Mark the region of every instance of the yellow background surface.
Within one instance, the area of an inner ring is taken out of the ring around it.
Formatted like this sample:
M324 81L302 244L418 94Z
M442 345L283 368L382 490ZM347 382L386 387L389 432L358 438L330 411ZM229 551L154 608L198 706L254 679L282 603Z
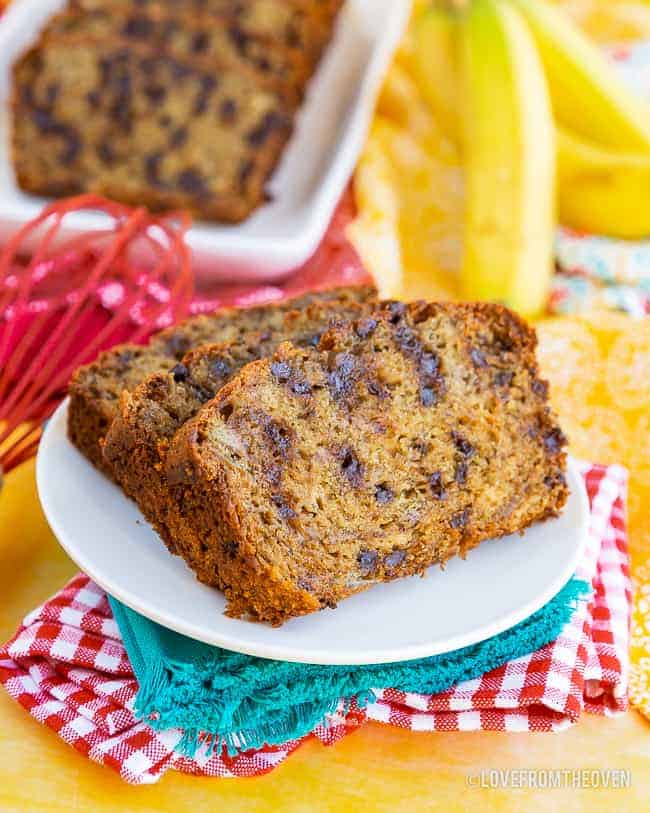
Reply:
M1 813L103 811L319 811L364 810L375 811L465 810L474 808L509 811L647 810L650 797L650 725L635 711L613 720L584 715L577 726L561 735L447 734L410 733L379 725L368 725L330 749L311 741L269 776L243 780L198 779L169 772L155 787L128 787L110 770L93 764L60 741L55 734L34 721L0 689L0 809ZM541 362L552 384L553 398L575 454L601 462L622 462L631 469L630 540L638 568L650 555L650 525L646 506L650 503L650 375L650 325L614 315L593 315L587 318L553 319L539 325ZM76 571L50 533L39 507L31 462L9 475L0 494L0 639L9 638L26 612L60 587ZM485 768L630 768L633 786L626 791L557 790L540 793L512 790L473 790L466 778ZM564 2L591 33L609 41L650 35L650 15L640 2ZM412 257L414 276L404 281L408 292L431 297L444 288L444 278L431 279L429 258ZM644 634L637 618L637 634L650 636L650 626Z

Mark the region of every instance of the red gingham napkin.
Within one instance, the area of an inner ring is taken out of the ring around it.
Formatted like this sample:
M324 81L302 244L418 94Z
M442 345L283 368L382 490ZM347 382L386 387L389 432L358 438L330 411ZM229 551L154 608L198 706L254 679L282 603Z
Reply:
M610 715L627 709L628 649L631 595L624 511L626 472L622 467L581 464L591 504L589 543L577 576L593 583L593 600L581 603L559 638L531 655L519 658L480 677L433 696L377 689L377 700L362 711L353 706L347 715L335 715L310 733L326 745L334 743L368 719L418 731L483 730L532 731L560 731L575 722L582 711ZM0 650L0 683L30 714L91 759L115 768L127 782L153 783L169 768L206 776L251 776L266 773L285 759L308 737L236 755L201 752L191 760L175 750L184 732L177 729L159 732L134 717L133 708L137 686L104 591L80 573L62 591L28 615L13 639Z

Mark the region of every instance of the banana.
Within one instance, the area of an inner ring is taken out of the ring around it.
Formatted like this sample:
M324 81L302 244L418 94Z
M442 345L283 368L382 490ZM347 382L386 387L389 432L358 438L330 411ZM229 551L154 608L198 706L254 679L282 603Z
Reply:
M400 207L397 191L399 187L394 175L395 170L384 144L392 138L396 126L381 116L377 116L373 124L364 150L357 165L354 185L358 216L347 226L346 234L372 274L382 299L400 297L403 284L402 252L399 238L399 223Z
M508 0L524 16L532 31L547 74L555 116L559 123L583 138L615 149L646 152L650 151L650 107L627 88L607 59L578 28L563 11L550 5L544 0Z
M636 239L650 236L650 155L618 152L586 142L574 133L559 128L557 169L558 189L558 203L560 222L575 229L629 239Z
M461 128L458 102L459 98L458 53L459 15L454 10L449 0L434 0L426 10L414 20L412 69L421 94L430 107L435 112L438 123L447 136L455 142L459 141Z
M460 58L463 111L463 145L466 174L466 198L464 244L461 278L463 294L469 298L501 301L528 316L538 314L545 306L553 267L553 241L555 218L555 136L550 99L542 65L528 27L514 6L501 0L472 0L460 23Z

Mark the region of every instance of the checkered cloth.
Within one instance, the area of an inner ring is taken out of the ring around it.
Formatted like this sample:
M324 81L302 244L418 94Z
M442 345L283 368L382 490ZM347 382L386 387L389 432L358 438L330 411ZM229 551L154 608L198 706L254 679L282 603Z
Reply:
M105 593L87 577L80 573L63 590L27 616L17 633L0 651L0 680L9 692L30 714L91 759L115 768L125 780L134 783L154 783L169 767L198 775L238 777L265 774L289 756L306 738L315 737L325 744L333 744L368 719L418 731L483 730L530 731L560 731L576 721L582 710L607 715L623 711L627 708L628 649L631 596L624 511L626 472L619 466L581 465L590 500L591 516L588 545L577 575L593 584L594 594L591 602L582 602L558 639L538 651L436 695L407 693L388 688L376 690L377 700L362 711L355 706L324 721L308 737L231 756L201 750L191 760L176 750L183 733L180 729L158 732L134 716L134 700L138 688Z

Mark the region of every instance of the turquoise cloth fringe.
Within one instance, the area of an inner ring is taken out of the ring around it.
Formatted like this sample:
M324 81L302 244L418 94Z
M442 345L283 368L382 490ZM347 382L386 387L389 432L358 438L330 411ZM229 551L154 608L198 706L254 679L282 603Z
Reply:
M336 666L304 664L263 659L207 645L169 630L129 609L113 598L109 598L139 685L135 713L157 729L180 728L186 731L180 749L191 757L202 744L215 749L225 745L230 754L302 737L337 709L342 698L347 708L353 699L362 707L374 699L373 688L393 687L401 690L429 694L440 692L462 681L474 678L515 658L529 653L554 640L570 618L579 601L587 598L592 590L586 582L572 578L549 603L523 622L485 641L445 654L405 662L358 666Z

